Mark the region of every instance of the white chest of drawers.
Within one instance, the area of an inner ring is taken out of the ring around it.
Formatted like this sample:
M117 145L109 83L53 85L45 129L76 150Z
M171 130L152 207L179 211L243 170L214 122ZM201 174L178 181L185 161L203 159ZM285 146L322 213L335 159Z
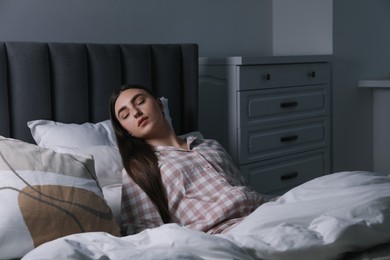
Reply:
M316 177L330 173L331 169L330 149L331 141L331 101L331 56L296 56L199 58L199 98L200 102L199 121L199 129L206 137L218 140L226 149L249 184L258 191L264 193L281 193L291 188Z

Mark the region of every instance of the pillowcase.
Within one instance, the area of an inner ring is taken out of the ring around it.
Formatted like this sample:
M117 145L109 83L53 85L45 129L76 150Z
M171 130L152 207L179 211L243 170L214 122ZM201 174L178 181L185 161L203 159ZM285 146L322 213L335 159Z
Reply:
M34 140L39 146L52 149L58 152L80 155L92 155L95 163L95 169L98 181L101 186L104 196L114 215L115 220L119 223L120 219L121 187L122 186L121 171L123 167L119 152L117 148L115 135L110 120L94 123L75 124L75 123L66 124L49 120L34 120L27 123Z
M80 156L61 153L17 140L0 136L0 229L1 233L0 240L0 247L1 257L7 259L20 258L35 247L48 241L71 234L83 232L102 231L120 237L118 226L115 222L110 207L106 204L96 180L92 156Z
M198 131L195 131L187 133L179 136L183 139L184 139L188 137L189 136L194 136L198 138L199 139L204 139L204 137L202 133Z
M87 123L81 124L69 123L71 124L57 122L49 120L35 120L33 121L29 121L27 124L31 131L33 137L37 144L42 147L48 147L54 144L61 146L76 147L82 147L106 145L109 146L116 146L115 134L109 119L98 123Z
M172 120L170 116L169 109L168 99L164 97L161 97L160 99L163 105L164 110L163 111L166 119L171 127L173 127L172 124Z
M79 147L51 146L50 148L57 152L81 155L89 155L93 156L95 163L95 169L98 181L102 189L103 195L111 209L113 213L115 221L120 225L120 213L122 189L122 181L121 172L123 168L121 159L118 148L110 146L101 146Z

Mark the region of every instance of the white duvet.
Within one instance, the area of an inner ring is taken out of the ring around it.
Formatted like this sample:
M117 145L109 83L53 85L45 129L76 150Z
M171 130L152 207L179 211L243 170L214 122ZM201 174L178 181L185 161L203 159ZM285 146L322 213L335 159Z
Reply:
M118 238L101 232L77 234L65 237L43 244L26 255L23 259L153 259L306 259L334 259L340 257L346 252L363 250L379 244L390 242L390 177L368 172L340 172L315 179L291 190L274 202L265 203L227 234L214 236L186 229L175 224L167 224L155 229L150 229L136 235Z

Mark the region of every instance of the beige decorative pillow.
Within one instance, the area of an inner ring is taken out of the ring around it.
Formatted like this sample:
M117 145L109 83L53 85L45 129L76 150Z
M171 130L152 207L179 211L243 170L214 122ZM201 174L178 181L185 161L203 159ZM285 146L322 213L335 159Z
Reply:
M45 242L71 234L85 232L102 231L119 236L119 227L115 222L110 208L103 198L101 189L97 183L92 156L80 156L68 154L58 153L50 149L40 147L14 139L0 137L0 247L1 257L6 259L15 258L20 258L35 247Z

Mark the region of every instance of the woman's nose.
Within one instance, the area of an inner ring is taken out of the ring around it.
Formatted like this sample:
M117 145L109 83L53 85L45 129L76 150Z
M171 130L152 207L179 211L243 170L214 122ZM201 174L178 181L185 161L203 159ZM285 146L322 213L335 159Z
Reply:
M139 109L135 109L133 113L133 115L136 119L137 118L142 115L142 113Z

